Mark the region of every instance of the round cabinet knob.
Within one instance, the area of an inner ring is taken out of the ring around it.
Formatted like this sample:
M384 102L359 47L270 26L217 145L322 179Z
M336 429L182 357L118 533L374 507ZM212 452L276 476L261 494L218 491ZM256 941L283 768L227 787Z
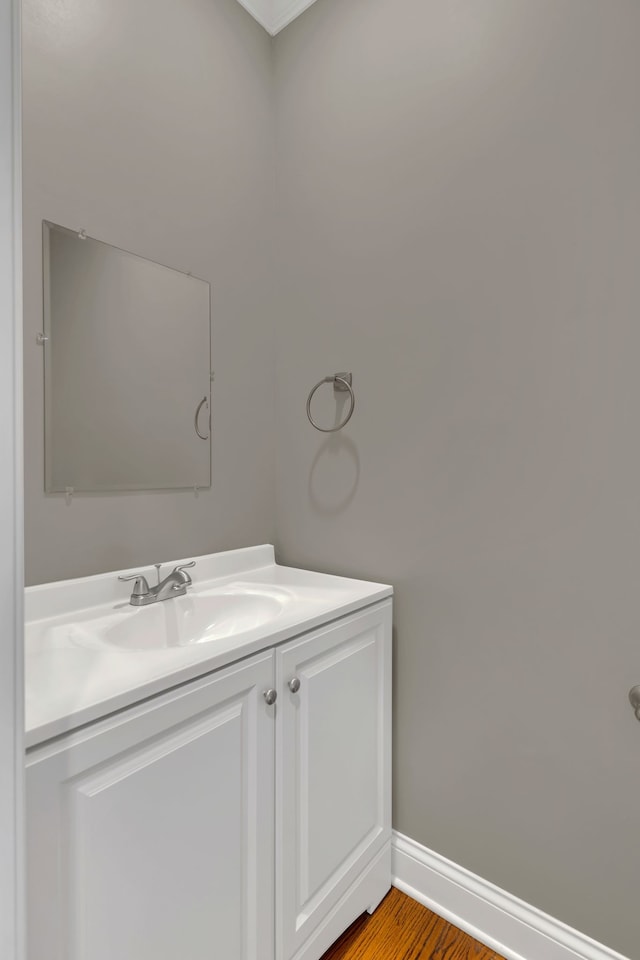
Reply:
M293 677L288 683L289 690L293 693L297 693L300 689L301 683L298 677Z
M274 705L277 699L277 691L273 689L269 689L265 691L263 695L266 702L268 706Z

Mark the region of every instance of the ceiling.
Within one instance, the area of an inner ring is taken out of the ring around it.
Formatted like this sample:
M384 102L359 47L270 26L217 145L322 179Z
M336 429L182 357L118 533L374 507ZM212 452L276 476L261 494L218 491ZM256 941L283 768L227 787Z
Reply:
M278 33L312 4L316 0L237 0L272 36Z

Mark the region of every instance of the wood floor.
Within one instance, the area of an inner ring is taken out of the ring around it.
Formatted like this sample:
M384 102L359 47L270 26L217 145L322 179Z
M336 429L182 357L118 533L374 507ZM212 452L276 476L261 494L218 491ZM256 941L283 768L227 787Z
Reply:
M399 891L393 888L372 916L365 915L354 923L325 954L321 960L504 960L495 952L484 946Z

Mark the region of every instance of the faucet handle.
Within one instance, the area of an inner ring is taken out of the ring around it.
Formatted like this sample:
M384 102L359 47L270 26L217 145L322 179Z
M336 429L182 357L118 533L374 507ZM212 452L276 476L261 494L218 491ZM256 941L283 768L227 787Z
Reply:
M173 572L175 574L179 574L184 582L185 585L187 586L192 584L192 580L189 574L184 572L187 569L195 567L196 563L194 560L190 562L186 563L176 566Z
M132 597L137 596L142 596L148 594L150 591L146 577L139 573L125 576L118 576L118 580L125 582L136 580L132 591Z

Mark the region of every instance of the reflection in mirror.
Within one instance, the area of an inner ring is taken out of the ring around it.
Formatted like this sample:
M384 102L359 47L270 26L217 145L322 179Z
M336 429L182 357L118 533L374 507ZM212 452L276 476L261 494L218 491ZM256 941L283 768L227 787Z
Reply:
M45 422L45 486L46 492L144 490L209 487L211 482L210 423L211 340L210 288L208 283L73 231L44 221L43 226L44 279Z

